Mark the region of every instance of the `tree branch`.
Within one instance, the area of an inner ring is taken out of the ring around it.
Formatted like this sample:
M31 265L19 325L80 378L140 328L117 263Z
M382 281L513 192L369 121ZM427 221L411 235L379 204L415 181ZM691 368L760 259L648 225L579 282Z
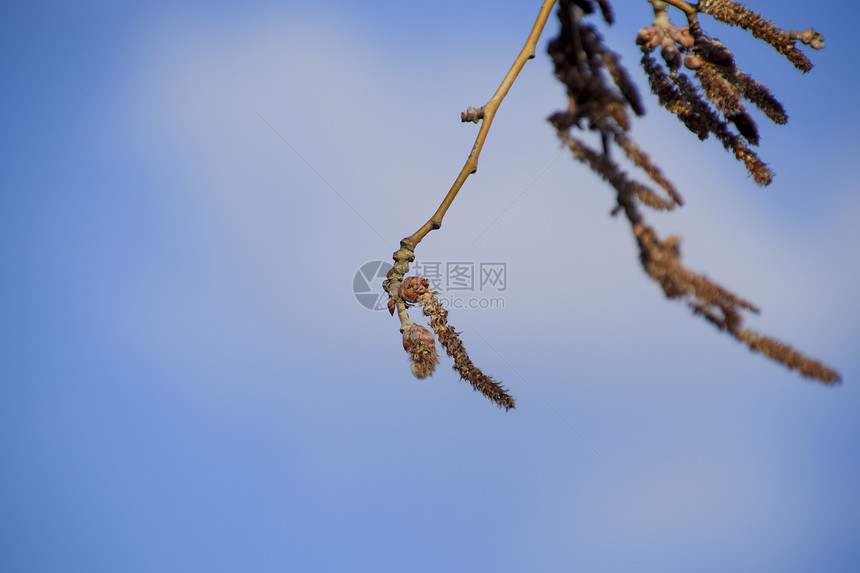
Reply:
M443 218L451 204L469 175L476 172L479 157L496 112L499 106L527 61L535 56L535 47L556 0L544 0L536 21L523 48L491 99L474 116L463 114L463 121L483 121L473 147L467 160L448 193L435 213L421 228L412 235L404 239L401 244L414 250L415 246L431 231L440 228Z
M398 294L403 278L408 271L410 262L414 261L414 249L429 232L440 228L443 218L469 175L476 173L479 156L498 108L527 61L534 57L536 44L557 0L544 0L536 20L525 44L513 64L489 102L479 109L470 108L462 114L462 121L482 122L479 132L466 162L436 212L418 231L401 240L401 247L392 255L396 263L389 273L383 286L393 300L401 322L401 331L411 323L406 312L406 306Z

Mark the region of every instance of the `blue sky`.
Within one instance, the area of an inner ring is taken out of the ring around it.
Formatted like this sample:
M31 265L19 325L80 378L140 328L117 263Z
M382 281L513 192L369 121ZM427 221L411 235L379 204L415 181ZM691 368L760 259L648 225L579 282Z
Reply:
M822 29L828 49L811 54L816 69L803 77L770 48L706 21L706 29L733 48L742 67L772 88L789 110L788 127L763 126L761 154L777 174L772 187L760 190L715 142L699 143L649 98L635 135L682 191L687 205L673 214L649 217L664 234L680 233L685 261L763 308L749 323L837 366L846 382L826 389L744 349L663 297L641 270L627 224L609 217L613 193L561 150L546 117L566 103L543 49L557 28L555 19L497 116L478 168L445 220L419 247L419 260L506 262L509 282L502 309L453 309L450 316L479 367L501 379L518 399L518 409L504 414L457 379L444 360L430 380L412 379L394 318L363 308L352 295L353 275L367 261L383 260L432 213L465 160L478 128L458 121L463 108L485 104L520 49L538 9L537 2L499 10L497 3L155 2L135 5L95 1L9 5L0 24L4 77L0 225L0 380L0 567L5 571L847 571L860 569L859 359L860 213L854 32L855 7L765 0L749 3L785 27ZM624 10L606 35L642 86L633 37L651 19L645 1Z

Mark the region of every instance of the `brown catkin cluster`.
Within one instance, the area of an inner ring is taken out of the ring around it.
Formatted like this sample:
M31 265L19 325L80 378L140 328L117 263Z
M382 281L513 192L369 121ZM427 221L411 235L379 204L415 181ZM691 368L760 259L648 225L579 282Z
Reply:
M712 16L721 22L730 25L737 26L750 31L755 37L763 40L772 46L781 54L785 55L793 65L804 73L810 71L813 65L810 61L795 45L795 40L805 41L801 34L789 32L780 29L757 13L746 8L743 4L729 0L700 0L697 5L698 11ZM806 33L809 39L804 42L816 49L824 48L820 34L810 29Z
M744 100L750 102L777 124L786 124L787 116L782 105L767 88L739 68L731 51L719 41L708 36L702 29L697 13L706 13L724 23L741 27L774 46L804 72L813 66L794 43L800 41L816 49L824 48L821 34L812 29L802 32L780 30L760 15L731 0L703 0L686 12L687 26L674 26L670 21L667 2L654 3L655 20L652 26L640 30L636 39L643 52L642 65L661 104L702 140L712 134L745 166L755 182L761 185L769 185L774 175L752 148L759 144L759 132L754 118L745 110ZM697 85L680 70L682 60L684 67L693 72ZM659 46L664 65L650 55Z
M696 72L698 78L703 81L702 85L706 98L704 98L695 84L683 73L669 74L647 50L643 50L642 64L652 89L665 109L676 115L688 129L702 139L713 135L743 163L755 182L761 185L769 185L773 178L773 173L751 148L741 140L742 136L751 145L758 145L758 132L755 124L738 100L739 89L725 81L724 77L716 74L710 64L706 62ZM722 107L728 111L721 115L709 102L716 102L717 108ZM738 133L733 130L729 123L734 125Z
M583 10L572 0L561 0L559 9L561 34L549 43L548 51L554 63L556 77L567 87L568 101L567 110L554 113L549 120L561 133L573 128L585 129L599 133L603 139L604 151L613 143L618 144L631 160L655 183L666 192L666 198L644 183L635 182L635 192L645 204L661 210L670 210L683 203L680 195L643 150L636 145L629 136L630 112L637 116L645 113L638 90L621 64L618 55L605 46L602 38L594 26L582 21Z
M627 122L614 119L627 116L625 106L638 115L638 99L624 94L617 79L622 76L616 59L595 56L610 53L591 26L581 21L585 13L576 3L561 1L559 11L561 34L550 43L548 50L555 64L557 77L565 84L569 102L566 110L552 115L549 119L575 158L587 165L614 188L617 204L614 213L624 213L638 246L640 263L647 274L660 285L667 298L685 301L693 312L749 347L809 377L830 384L841 381L839 374L818 361L805 356L784 343L743 328L742 311L758 313L758 308L705 276L690 270L681 263L680 240L676 237L661 239L640 213L640 206L667 209L682 204L680 197L662 173L629 137ZM769 91L736 67L731 53L720 43L704 36L695 20L689 27L672 27L664 15L657 14L654 27L640 29L637 39L643 50L642 64L653 92L662 106L678 117L686 127L701 139L713 135L744 164L756 182L765 185L771 182L772 173L749 146L758 144L758 131L741 100L751 101L776 123L785 123L786 116L782 107ZM630 161L666 192L668 198L660 197L650 188L630 177L610 154L612 144L621 148ZM601 148L596 149L572 134L573 130L599 132ZM679 72L682 61L694 74L700 88L685 74ZM659 45L665 66L651 54ZM613 79L614 87L605 80L606 76Z
M585 13L590 14L594 12L595 8L595 3L597 4L601 12L603 18L606 23L611 24L614 22L614 15L609 0L573 0L575 5Z
M842 381L838 372L782 342L743 328L743 312L759 313L756 306L681 263L680 238L673 236L664 239L646 222L640 207L669 211L683 204L681 196L663 172L630 137L632 117L645 114L639 92L615 53L607 47L596 27L584 19L599 10L607 25L615 20L609 0L558 0L559 35L547 45L557 79L566 87L566 107L547 118L575 159L585 164L613 188L617 200L611 215L624 214L638 248L640 262L647 275L659 285L667 298L685 302L692 312L750 348L808 377L831 385ZM777 125L788 122L785 109L769 90L738 67L732 51L703 31L698 16L707 13L720 22L742 28L775 47L802 71L808 72L813 64L796 48L797 41L819 50L824 47L822 35L811 28L803 32L780 30L762 16L731 0L701 0L696 4L679 0L649 0L654 14L653 24L639 30L635 40L642 52L641 65L660 104L701 140L713 136L744 165L756 184L769 185L774 175L752 148L759 144L759 130L744 102L752 104ZM535 46L555 2L544 2L524 48L492 99L481 108L469 107L460 115L463 122L483 123L466 164L435 214L418 231L401 240L383 287L389 297L388 310L400 320L404 344L417 379L432 375L439 361L435 343L437 338L454 362L453 368L477 390L506 411L515 407L515 400L501 384L475 367L455 329L448 324L448 314L424 277L407 277L416 247L428 232L439 229L446 211L467 177L477 170L477 160L496 110L525 62L534 56ZM623 152L622 159L648 177L644 183L628 175L613 155L613 149ZM430 321L430 330L410 320L408 308L417 303ZM668 13L673 8L686 17L686 25L674 26Z
M429 290L427 279L413 276L404 279L400 289L400 296L406 301L421 305L423 313L430 318L430 325L446 352L454 361L453 367L463 379L469 382L474 390L478 391L502 408L509 410L515 408L515 400L500 383L482 372L471 360L466 349L454 328L448 324L448 314L436 296L437 292ZM417 327L429 333L423 326L411 325L410 332ZM420 378L424 378L415 372L416 364L413 359L413 373ZM437 356L433 366L439 361ZM435 345L432 350L435 354Z
M760 109L774 123L782 125L787 123L788 117L782 104L771 94L769 90L758 81L743 72L739 70L736 72L737 86L743 97Z

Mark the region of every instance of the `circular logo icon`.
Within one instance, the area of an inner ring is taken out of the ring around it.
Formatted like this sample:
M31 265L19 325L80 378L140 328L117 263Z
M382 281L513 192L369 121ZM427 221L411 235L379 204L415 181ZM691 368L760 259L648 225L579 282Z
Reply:
M353 281L353 292L357 301L364 307L370 310L378 310L387 309L387 295L382 291L381 283L386 277L388 273L392 268L393 264L382 261L372 261L364 264L356 271Z

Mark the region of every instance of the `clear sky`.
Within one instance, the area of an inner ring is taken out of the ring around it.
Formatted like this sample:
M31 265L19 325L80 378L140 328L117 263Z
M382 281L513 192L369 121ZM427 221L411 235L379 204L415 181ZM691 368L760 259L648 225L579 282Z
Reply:
M412 378L394 318L363 308L353 295L355 272L367 262L388 260L399 241L429 218L465 160L478 127L458 121L462 109L485 104L518 52L538 11L538 1L500 9L499 2L89 2L10 2L0 20L2 147L0 165L0 570L13 572L292 571L860 571L860 296L860 181L856 9L853 3L758 0L748 3L785 27L823 30L828 49L810 54L817 67L804 77L770 48L706 21L705 28L735 49L741 66L773 89L789 110L789 126L763 126L761 154L777 174L772 187L759 189L715 141L699 143L649 97L635 135L682 191L686 207L651 219L664 234L681 233L685 261L763 308L748 324L821 358L843 372L843 386L824 388L750 352L663 296L641 270L627 223L610 217L613 192L563 152L545 118L566 104L544 50L558 26L554 19L498 115L479 164L439 231L429 235L417 253L422 262L506 263L507 283L500 309L452 309L450 318L478 365L504 382L518 400L517 410L503 413L457 378L444 357L436 376L420 382ZM634 34L651 20L648 4L616 1L618 24L604 33L642 86Z

